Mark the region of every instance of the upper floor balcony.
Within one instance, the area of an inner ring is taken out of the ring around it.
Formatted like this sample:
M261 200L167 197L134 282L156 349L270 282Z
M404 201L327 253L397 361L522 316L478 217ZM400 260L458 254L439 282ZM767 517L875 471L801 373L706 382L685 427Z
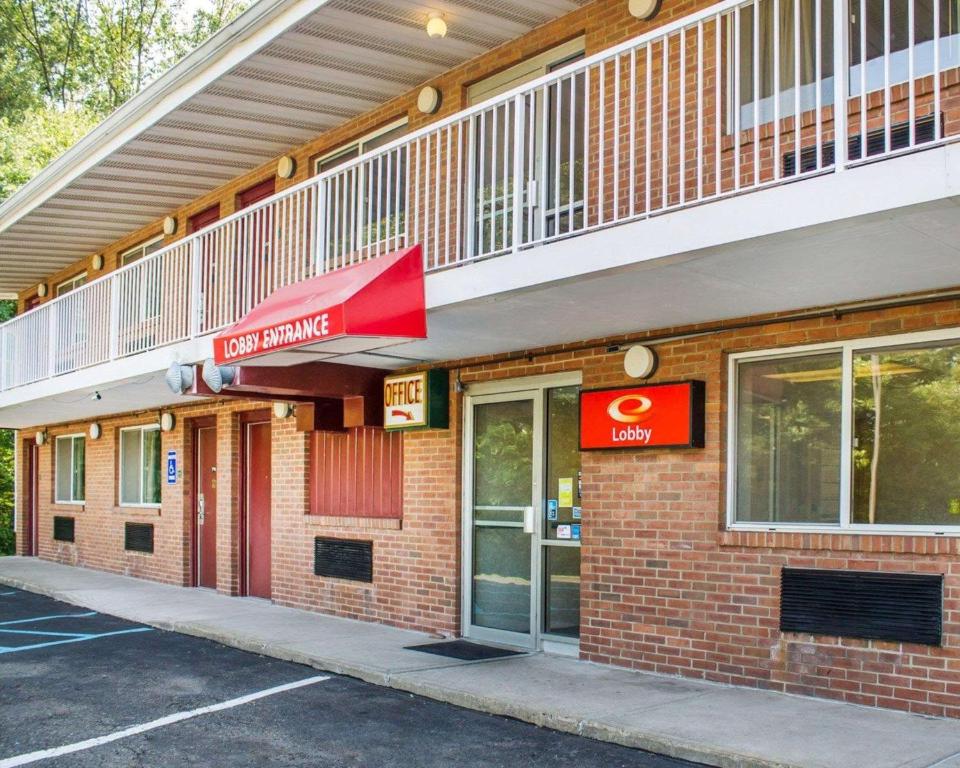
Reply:
M960 0L726 0L610 49L566 63L550 72L362 155L323 167L317 175L0 326L0 392L208 337L237 321L276 289L417 243L423 246L430 309L453 305L468 298L612 270L666 256L720 249L750 238L938 201L960 193L953 143L960 135ZM893 293L950 283L944 267L953 245L930 262L926 281L912 281L889 269L897 254L878 255L874 267L890 278L864 291ZM779 304L744 305L732 291L725 308L710 308L716 318L804 306L835 298L829 291L781 298ZM694 310L656 320L622 314L622 332L654 322L698 322L707 319ZM798 251L782 246L769 280L791 281L787 268ZM455 271L482 264L484 271L460 272L471 285L485 283L480 293L455 286ZM576 269L553 273L549 264L550 247L562 263L578 258ZM616 330L614 322L584 327L578 339ZM853 233L827 258L834 261L863 234ZM611 282L636 295L636 285L613 274ZM760 279L746 261L737 281ZM690 295L680 304L709 306L703 295ZM955 208L933 226L955 226ZM608 259L611 242L619 249L618 261ZM819 277L828 287L834 277L826 270ZM846 264L848 272L862 269L859 261ZM824 227L809 240L830 234Z

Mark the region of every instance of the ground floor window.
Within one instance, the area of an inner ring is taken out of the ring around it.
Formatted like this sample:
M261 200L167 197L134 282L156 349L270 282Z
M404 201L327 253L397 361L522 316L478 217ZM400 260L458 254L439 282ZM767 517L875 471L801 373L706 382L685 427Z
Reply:
M81 503L85 500L85 440L83 435L60 436L56 440L55 465L55 502L68 504Z
M785 353L735 355L731 361L731 394L729 522L735 526L823 526L869 530L910 527L960 530L960 356L960 340L937 333L848 342L838 346L790 350Z
M160 431L157 425L127 428L120 430L119 474L120 478L120 503L124 506L159 506L161 498L161 460Z

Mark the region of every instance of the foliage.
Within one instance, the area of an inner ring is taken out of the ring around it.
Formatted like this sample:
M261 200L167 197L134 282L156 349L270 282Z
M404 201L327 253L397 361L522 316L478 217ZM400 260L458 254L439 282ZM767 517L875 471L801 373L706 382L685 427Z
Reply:
M13 507L13 459L14 433L10 430L0 430L0 556L14 553ZM4 322L12 317L15 313L16 306L14 301L0 301L0 322Z

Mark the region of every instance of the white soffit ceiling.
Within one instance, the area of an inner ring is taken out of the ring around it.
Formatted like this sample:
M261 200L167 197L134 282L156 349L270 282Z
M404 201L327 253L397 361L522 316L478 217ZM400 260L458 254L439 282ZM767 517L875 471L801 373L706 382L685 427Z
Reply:
M263 0L114 114L88 137L49 167L45 177L36 179L0 207L0 294L22 290L55 271L102 248L289 149L374 108L437 75L585 4L590 0L443 0L429 5L413 0ZM204 84L204 74L255 38L292 15L296 20ZM441 11L449 26L446 39L429 39L424 28L431 11ZM141 117L170 98L177 103L146 120Z

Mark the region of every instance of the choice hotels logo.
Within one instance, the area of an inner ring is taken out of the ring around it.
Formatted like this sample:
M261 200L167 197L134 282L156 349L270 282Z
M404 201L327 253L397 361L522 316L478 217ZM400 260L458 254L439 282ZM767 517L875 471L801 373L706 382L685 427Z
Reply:
M649 418L653 402L645 396L634 394L629 394L617 398L611 402L607 408L608 415L617 422L628 424L636 424Z

